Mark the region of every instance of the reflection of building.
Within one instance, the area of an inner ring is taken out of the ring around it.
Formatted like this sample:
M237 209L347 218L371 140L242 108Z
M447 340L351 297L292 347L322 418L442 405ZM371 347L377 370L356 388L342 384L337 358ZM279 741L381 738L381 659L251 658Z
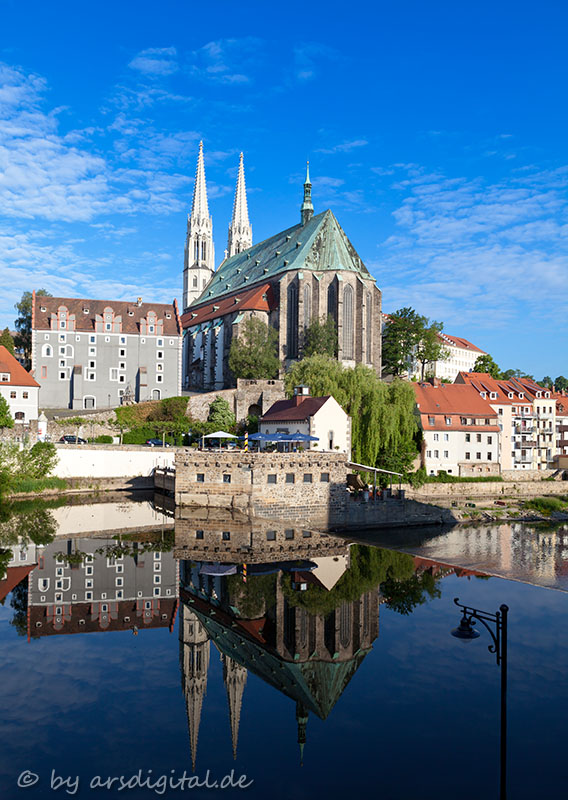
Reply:
M156 551L144 552L144 545L137 542L128 542L132 555L120 553L120 545L113 539L58 539L46 547L38 558L38 564L29 577L28 602L29 635L36 636L64 633L77 633L157 627L173 627L177 608L177 564L171 553ZM62 554L63 560L56 560L56 554Z
M204 634L213 641L223 660L223 676L227 692L233 752L236 759L240 715L247 672L252 672L295 702L300 752L304 747L308 717L312 713L325 720L369 651L378 632L379 587L364 592L354 600L343 602L328 613L310 613L299 603L289 581L283 586L283 569L291 569L293 578L299 574L280 562L266 563L263 572L264 579L272 578L257 608L259 616L247 617L239 612L238 606L246 607L246 591L254 577L244 584L240 576L209 574L207 565L186 560L181 566L182 619L188 619L187 631L184 624L183 643L180 658L184 691L188 704L190 738L194 765L202 699L206 685L206 676L195 668L197 648L203 648ZM205 666L205 655L200 664ZM312 582L323 583L316 578Z
M182 687L186 701L187 716L193 769L195 769L197 746L203 699L206 694L210 655L210 647L208 633L197 616L186 604L181 604L179 626L180 646L180 660Z

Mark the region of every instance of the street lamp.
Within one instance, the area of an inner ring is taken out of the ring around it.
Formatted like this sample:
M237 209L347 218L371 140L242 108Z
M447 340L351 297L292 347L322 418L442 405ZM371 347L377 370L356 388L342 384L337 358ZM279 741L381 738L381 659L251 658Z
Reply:
M500 605L500 610L494 613L482 611L459 603L459 598L454 598L454 602L462 611L462 615L459 625L451 631L451 635L463 641L470 641L479 637L480 633L474 627L476 620L480 621L490 634L493 643L488 646L489 652L496 654L496 663L501 669L501 699L500 722L500 800L506 800L506 700L507 678L507 636L508 606L504 604Z

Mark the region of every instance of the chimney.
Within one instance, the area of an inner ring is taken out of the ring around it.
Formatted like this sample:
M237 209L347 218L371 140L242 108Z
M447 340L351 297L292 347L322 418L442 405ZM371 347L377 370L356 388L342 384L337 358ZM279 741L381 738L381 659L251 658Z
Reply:
M142 303L142 297L138 297L136 303L137 307L141 307Z
M436 377L432 377L428 379L428 381L433 387L438 388L442 385L442 381L438 378Z
M295 406L299 406L306 398L310 396L310 388L305 385L301 385L294 388L294 394Z

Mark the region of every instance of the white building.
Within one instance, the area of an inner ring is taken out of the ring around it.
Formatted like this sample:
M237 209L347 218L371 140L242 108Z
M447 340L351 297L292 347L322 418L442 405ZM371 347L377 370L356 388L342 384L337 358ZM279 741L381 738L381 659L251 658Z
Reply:
M307 449L316 449L320 451L335 450L351 454L351 419L332 396L316 397L310 396L308 387L296 387L294 397L288 400L277 401L260 420L259 427L261 433L307 434L318 438L318 441L306 442L303 446Z
M488 402L471 386L461 384L419 383L414 385L417 406L420 417L424 440L423 455L423 465L429 475L434 475L441 471L458 476L473 476L500 473L499 427L497 414Z
M38 405L39 385L17 360L5 347L0 345L0 394L8 403L11 415L16 423L23 424L38 419Z
M478 357L487 354L464 338L441 333L439 336L440 344L444 347L445 357L426 365L425 371L427 376L446 380L454 381L460 371L472 371ZM413 359L409 377L421 378L422 365Z

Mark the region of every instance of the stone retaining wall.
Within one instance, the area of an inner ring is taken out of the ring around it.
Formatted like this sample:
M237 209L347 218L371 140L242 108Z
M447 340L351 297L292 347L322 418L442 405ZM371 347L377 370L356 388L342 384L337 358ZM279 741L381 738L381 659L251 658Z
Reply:
M252 380L238 379L236 388L192 395L189 399L187 409L187 414L197 420L206 421L209 413L209 406L217 397L221 397L229 403L238 423L245 421L251 408L257 405L261 413L265 413L275 401L285 399L284 384L283 380Z
M543 481L519 481L460 483L438 483L427 484L417 489L407 488L407 497L427 503L432 502L436 503L451 500L463 500L474 498L498 499L503 498L526 498L549 495L568 495L568 481Z

